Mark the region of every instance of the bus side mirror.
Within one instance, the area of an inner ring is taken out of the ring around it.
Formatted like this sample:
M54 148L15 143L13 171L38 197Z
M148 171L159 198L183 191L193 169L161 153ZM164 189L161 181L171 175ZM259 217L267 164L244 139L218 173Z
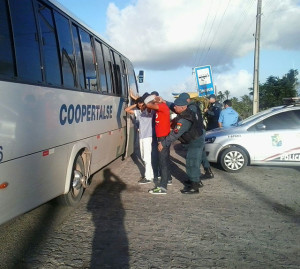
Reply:
M145 71L141 70L140 69L138 77L138 81L139 83L143 83L144 81L144 72Z

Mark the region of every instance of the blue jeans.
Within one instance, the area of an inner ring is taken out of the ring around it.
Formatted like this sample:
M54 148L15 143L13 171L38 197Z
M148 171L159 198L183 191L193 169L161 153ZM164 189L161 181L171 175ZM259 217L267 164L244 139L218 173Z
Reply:
M163 188L166 189L167 189L167 185L168 181L172 179L171 177L170 166L170 146L168 147L163 147L162 151L158 152L159 169L160 169L161 180L158 186ZM165 137L160 137L159 136L158 141L160 141L164 140Z
M152 148L151 159L152 167L155 180L156 179L160 176L159 168L158 155L158 142L156 137L153 137L152 144Z

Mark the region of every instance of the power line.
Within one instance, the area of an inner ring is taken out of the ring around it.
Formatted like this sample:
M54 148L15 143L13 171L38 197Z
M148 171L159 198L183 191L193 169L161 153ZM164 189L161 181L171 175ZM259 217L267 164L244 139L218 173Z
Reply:
M249 11L251 11L251 7L253 4L255 0L252 0L252 2L249 1L247 6L244 6L244 10L241 13L233 28L226 41L224 44L224 48L219 49L219 55L220 55L222 51L222 56L218 57L220 65L222 63L224 58L229 55L231 54L232 46L237 43L237 41L245 37L245 31L241 32L245 27L246 18L249 16ZM252 21L255 21L254 17Z
M232 27L232 33L228 35L228 40L225 44L224 48L221 48L219 53L220 55L221 51L223 52L222 56L226 55L229 50L228 47L228 43L230 48L231 46L231 41L236 38L237 34L237 31L241 28L242 22L241 24L240 20L245 18L245 16L247 13L251 4L253 4L250 2L249 4L249 1L247 6L244 6L243 12L240 13L240 16L236 23L237 24ZM201 60L202 60L202 56L204 51L206 51L206 56L205 56L206 58L208 54L212 45L206 46L206 45L208 41L206 40L205 44L202 49L202 53L200 59ZM217 36L217 34L220 29L220 27L219 26L217 30L215 33L211 43L212 44ZM225 14L225 10L222 17L222 18L219 24L220 26L220 24L224 18ZM229 4L231 2L228 2L228 6ZM220 57L216 57L219 59L220 59ZM252 2L254 1L256 0L252 0Z
M205 22L205 23L202 33L199 43L197 51L195 56L195 60L193 65L192 66L192 67L196 66L196 65L198 61L198 58L197 60L199 53L200 49L200 45L201 45L205 30L206 30L206 26L208 21L209 15L210 17L210 12L212 5L213 1L210 1L210 7L208 12L207 15Z
M204 49L206 46L206 44L208 42L210 35L212 31L213 26L218 12L218 10L215 14L214 18L211 25L209 33L206 40L207 40L207 42L205 42ZM203 49L201 53L201 55L199 59L200 64L201 62L202 56L205 50Z
M212 46L214 42L215 38L216 37L218 32L220 28L221 22L223 21L224 17L225 14L227 10L231 0L229 0L227 4L226 8L223 13L222 17L218 25L217 30L208 49L208 50L203 60L203 62L206 58L210 49Z

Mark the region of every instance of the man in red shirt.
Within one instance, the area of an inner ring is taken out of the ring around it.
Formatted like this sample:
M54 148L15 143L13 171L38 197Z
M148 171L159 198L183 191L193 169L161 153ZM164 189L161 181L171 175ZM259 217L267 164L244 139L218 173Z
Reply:
M159 143L163 140L169 135L170 131L170 111L168 107L165 103L161 102L160 98L153 95L149 95L145 100L146 107L156 111L155 126L155 130L158 142ZM170 146L162 148L164 149L158 153L159 164L161 179L155 187L154 189L149 190L149 193L154 194L167 194L167 185L170 185L172 181L170 170Z

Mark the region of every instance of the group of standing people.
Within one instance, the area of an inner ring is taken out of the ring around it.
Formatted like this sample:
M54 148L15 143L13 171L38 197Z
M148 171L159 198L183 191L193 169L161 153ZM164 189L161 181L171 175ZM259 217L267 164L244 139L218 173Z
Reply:
M231 100L226 99L223 103L224 108L222 111L222 106L217 100L216 96L212 93L209 97L209 100L210 104L208 108L204 109L204 112L207 119L207 126L206 131L211 130L219 127L222 128L227 128L234 125L238 122L239 118L239 114L232 108L232 104Z
M214 177L207 159L205 149L205 129L202 114L199 106L192 101L188 93L183 93L173 102L168 102L162 99L156 91L150 94L146 93L141 97L136 97L131 94L131 96L136 102L124 110L128 113L135 114L138 123L140 152L145 168L145 176L139 180L139 184L154 183L154 187L148 191L151 194L167 194L167 187L172 184L172 180L170 168L170 147L172 142L179 140L187 150L186 161L186 171L188 178L184 183L181 193L186 194L194 194L199 193L199 188L203 186L201 179L208 179ZM205 110L205 114L208 120L207 131L219 126L221 119L221 127L225 127L228 123L226 114L221 117L223 111L221 105L216 100L215 95L209 97L211 105ZM170 110L177 114L176 118L170 121ZM205 173L201 174L200 166L203 166Z

